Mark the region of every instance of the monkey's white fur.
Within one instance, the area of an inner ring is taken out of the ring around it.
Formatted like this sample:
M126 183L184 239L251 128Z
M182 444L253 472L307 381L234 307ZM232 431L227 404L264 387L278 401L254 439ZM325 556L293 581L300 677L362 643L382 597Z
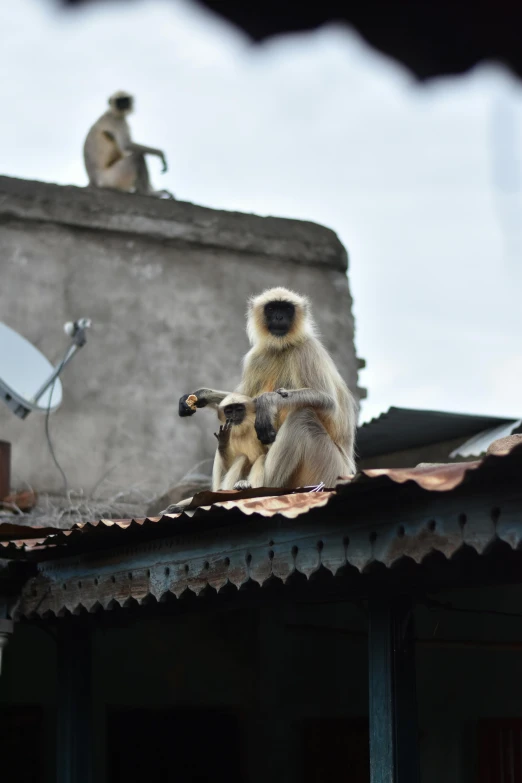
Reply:
M263 349L272 348L277 351L296 345L308 339L317 337L317 329L311 313L311 306L308 298L288 289L281 287L277 287L267 290L258 296L253 296L249 299L247 313L247 334L251 346L262 345ZM264 317L264 306L276 301L285 302L291 302L295 307L295 315L292 327L285 337L277 337L271 334L267 330ZM248 360L248 352L243 361Z
M255 404L251 397L235 393L226 396L220 403L218 407L218 419L224 424L226 420L224 408L232 404L245 404L246 415L242 423L231 425L228 442L224 452L218 448L214 460L212 482L212 491L223 490L232 490L238 481L245 481L248 486L254 488L263 486L264 472L264 461L268 448L259 441L255 429Z
M268 427L276 436L264 461L263 485L269 487L300 487L324 482L327 487L334 486L338 478L355 473L354 442L356 423L356 403L327 351L319 340L307 298L285 288L278 287L266 291L249 301L247 331L252 347L244 358L242 379L236 393L255 399L256 407L255 428ZM264 310L266 304L279 301L294 304L295 314L291 327L285 336L275 336L268 331ZM194 393L216 408L229 393L203 389Z
M299 487L323 482L328 486L333 486L339 476L355 473L354 442L356 423L356 406L352 395L341 377L330 356L318 338L308 299L287 289L275 287L250 300L247 330L253 346L245 357L243 375L238 391L249 396L256 397L257 421L264 415L274 423L277 436L265 461L265 486ZM265 323L264 306L273 301L291 302L295 308L295 319L286 337L280 338L269 333ZM285 398L272 392L282 387L289 392Z

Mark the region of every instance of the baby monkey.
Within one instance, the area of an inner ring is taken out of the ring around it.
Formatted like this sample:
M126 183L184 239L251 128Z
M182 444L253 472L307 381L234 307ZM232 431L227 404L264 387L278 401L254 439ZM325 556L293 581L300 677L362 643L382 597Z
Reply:
M217 406L218 417L221 423L218 433L214 433L219 442L214 461L212 483L212 491L255 488L262 487L264 483L264 464L268 448L261 443L255 430L256 408L255 401L250 397L236 393L230 393Z
M242 490L264 486L264 466L266 455L270 447L262 444L258 437L255 429L256 407L254 399L248 396L237 393L212 392L209 400L208 395L209 390L203 389L185 397L184 402L194 413L202 402L217 410L218 418L221 423L218 432L214 434L218 441L218 445L214 460L212 478L212 491L225 490ZM192 502L192 496L169 506L160 513L165 514L181 513Z

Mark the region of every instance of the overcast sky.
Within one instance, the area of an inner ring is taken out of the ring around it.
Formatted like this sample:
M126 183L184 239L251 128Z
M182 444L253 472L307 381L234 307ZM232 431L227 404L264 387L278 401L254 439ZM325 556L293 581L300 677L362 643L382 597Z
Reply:
M333 26L312 34L285 37L255 48L232 27L185 0L164 0L95 6L71 12L57 11L51 0L19 0L0 5L0 70L1 74L0 174L69 184L86 185L82 156L83 137L90 124L104 111L107 96L117 89L128 89L138 97L131 123L135 140L166 149L171 170L162 177L158 160L149 158L154 185L171 189L178 198L213 207L312 220L334 228L349 251L358 354L368 360L359 382L370 391L361 413L366 421L391 405L522 417L522 374L520 285L522 281L522 245L519 149L522 130L521 86L500 68L485 66L463 77L418 86L402 68L372 50L349 30Z

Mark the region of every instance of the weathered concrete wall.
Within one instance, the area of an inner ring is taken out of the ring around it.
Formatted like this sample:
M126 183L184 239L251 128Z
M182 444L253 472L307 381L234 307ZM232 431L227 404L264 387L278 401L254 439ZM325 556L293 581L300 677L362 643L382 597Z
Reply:
M0 319L32 341L53 361L59 360L66 344L61 326L68 320L84 316L94 319L87 345L63 373L64 403L51 419L52 438L71 485L88 493L99 482L98 494L106 497L138 487L148 497L166 490L198 462L213 455L215 415L205 410L188 421L177 417L178 396L204 384L232 389L240 378L240 360L248 345L243 322L247 297L275 284L284 284L311 296L324 341L353 391L357 393L357 364L345 249L331 230L311 223L222 212L188 204L0 177ZM60 490L61 479L49 457L44 434L44 416L34 413L21 422L4 406L0 410L0 437L13 443L13 486L26 482L41 490Z

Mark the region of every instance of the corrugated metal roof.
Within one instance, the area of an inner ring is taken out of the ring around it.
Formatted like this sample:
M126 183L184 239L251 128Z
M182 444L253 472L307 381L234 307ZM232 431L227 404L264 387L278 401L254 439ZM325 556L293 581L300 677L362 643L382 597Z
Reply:
M0 523L0 557L8 557L13 549L39 551L47 547L68 547L94 535L98 539L102 537L111 542L122 533L129 534L152 527L166 535L189 529L193 532L203 526L203 518L209 515L223 519L231 513L247 517L254 515L265 517L282 516L288 519L294 519L315 509L326 508L333 498L343 497L343 502L348 503L358 490L372 491L376 498L385 485L405 485L409 483L429 492L449 492L461 485L469 474L475 473L487 476L491 471L491 465L507 458L492 456L480 461L435 465L422 465L412 468L366 470L354 477L341 480L336 488L304 492L265 488L254 490L237 491L201 492L195 495L186 512L158 517L126 519L102 519L75 524L68 530L32 527L13 523ZM520 447L515 453L522 452Z
M484 430L473 436L450 453L449 457L452 459L459 457L467 458L479 456L485 454L491 444L498 440L502 439L509 436L522 425L522 419Z
M515 424L515 420L499 417L473 415L424 410L409 409L390 407L388 411L358 428L356 444L359 458L363 459L433 444L462 437L463 439L500 425Z
M24 557L37 562L30 567L38 574L26 583L15 610L20 616L45 615L155 602L190 592L198 595L206 591L261 586L276 580L289 586L296 575L310 580L319 574L352 578L378 563L389 569L400 561L421 564L434 553L450 560L462 551L481 555L500 542L508 552L522 547L522 445L505 456L490 456L482 461L385 471L367 471L352 481L341 482L335 491L286 493L263 489L264 497L238 497L239 493L202 493L194 499L193 517L184 514L136 520L101 520L78 525L67 531L57 530L42 542L41 536L24 540ZM509 560L502 559L502 579Z

